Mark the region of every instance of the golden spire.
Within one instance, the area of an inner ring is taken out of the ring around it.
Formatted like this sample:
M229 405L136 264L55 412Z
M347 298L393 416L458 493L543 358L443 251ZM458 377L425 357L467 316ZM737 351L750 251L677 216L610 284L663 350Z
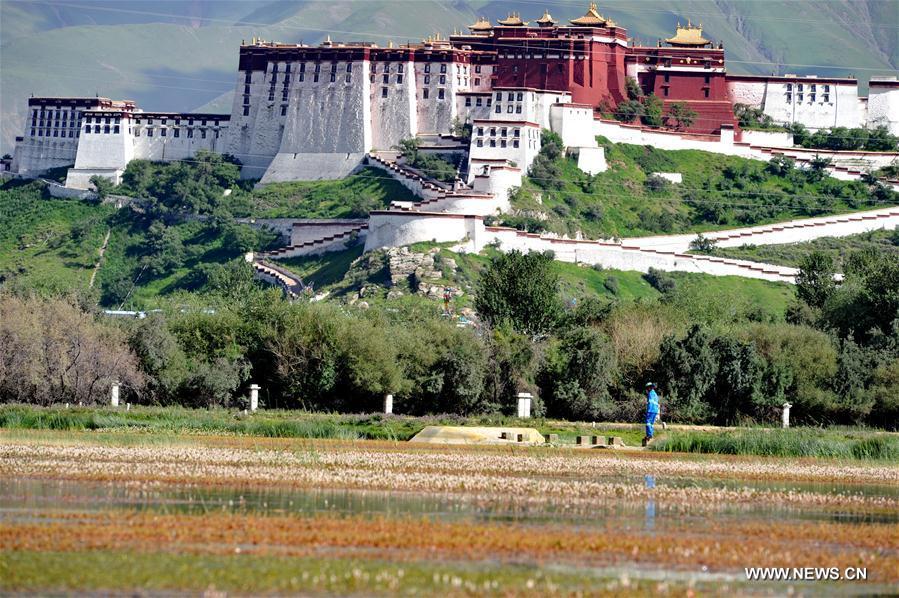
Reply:
M701 23L697 26L693 26L689 18L686 27L681 26L680 22L677 23L675 36L665 40L669 45L676 46L681 46L704 47L712 42L702 37L702 27Z
M481 16L476 23L467 27L472 31L488 31L493 28L489 20L482 16Z
M597 6L595 2L591 2L585 15L576 19L570 21L571 24L577 26L606 26L607 21L598 11Z
M543 16L535 22L540 26L553 26L556 22L552 17L549 12L545 8Z
M522 21L520 17L520 13L516 12L510 12L507 18L505 19L498 20L498 23L503 26L512 26L516 27L521 26L526 26L527 22Z

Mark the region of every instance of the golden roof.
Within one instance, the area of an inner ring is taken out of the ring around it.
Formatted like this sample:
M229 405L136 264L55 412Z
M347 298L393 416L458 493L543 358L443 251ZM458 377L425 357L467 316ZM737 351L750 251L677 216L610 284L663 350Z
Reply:
M505 19L498 20L498 23L503 26L526 26L527 22L522 21L520 17L520 13L513 12Z
M710 44L710 41L702 37L702 27L701 23L697 26L693 26L689 20L687 26L683 28L678 22L675 36L664 40L668 43L675 46L704 46Z
M570 21L571 24L577 26L606 26L607 20L599 13L595 2L591 2L587 13L583 16Z
M543 16L536 20L536 23L541 26L553 26L556 22L548 12L549 11L545 10Z
M490 31L493 27L489 20L484 17L479 17L478 21L474 24L469 26L468 28L473 31Z

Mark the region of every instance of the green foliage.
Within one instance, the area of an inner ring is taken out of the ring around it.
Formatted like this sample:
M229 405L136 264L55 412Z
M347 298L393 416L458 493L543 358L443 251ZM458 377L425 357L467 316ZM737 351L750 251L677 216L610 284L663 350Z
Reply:
M551 256L545 253L524 253L513 251L495 258L478 283L475 301L475 306L480 316L487 322L495 326L507 323L515 330L532 336L546 333L554 327L560 315L560 304L558 294L559 276Z
M626 77L625 81L627 94L629 100L639 100L643 95L643 91L636 79L632 77Z
M707 254L715 253L716 245L716 240L706 237L700 233L695 239L690 242L689 247L691 251Z
M764 113L763 109L736 102L733 107L734 114L740 127L744 129L767 130L782 130L783 128L776 124L770 116Z
M90 177L89 181L97 194L99 200L103 200L111 193L115 186L110 180L103 176L95 175Z
M643 99L643 113L640 117L643 124L650 127L657 128L662 126L664 121L663 114L664 105L663 101L654 94L650 94Z
M794 143L803 147L809 148L842 151L870 151L895 152L899 147L899 136L891 134L886 125L880 125L873 128L856 128L836 127L829 129L820 129L811 135L803 129L794 129Z
M678 130L683 130L689 128L695 121L697 117L697 113L693 110L684 102L675 102L670 105L667 113L664 118L666 125L671 126Z
M820 252L813 252L802 259L796 279L796 289L798 298L813 308L822 308L837 287L834 278L835 272L835 265L831 255Z

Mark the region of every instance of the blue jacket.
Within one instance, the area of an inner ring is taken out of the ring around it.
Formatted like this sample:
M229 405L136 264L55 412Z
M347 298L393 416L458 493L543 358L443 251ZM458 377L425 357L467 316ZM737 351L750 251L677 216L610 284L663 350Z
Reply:
M659 398L655 390L651 389L647 394L647 412L652 413L659 413L660 409Z

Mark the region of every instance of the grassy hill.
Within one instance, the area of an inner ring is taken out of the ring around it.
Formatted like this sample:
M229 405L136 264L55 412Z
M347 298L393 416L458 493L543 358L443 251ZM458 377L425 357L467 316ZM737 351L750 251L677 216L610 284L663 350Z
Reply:
M97 0L25 2L11 0L0 4L0 151L10 151L14 136L21 134L27 95L105 95L136 100L147 110L193 110L201 108L229 111L240 40L255 36L287 42L317 43L329 32L338 39L365 39L378 43L414 41L437 31L448 34L473 22L478 14L496 19L515 9L526 18L537 18L545 6L561 21L582 15L587 3L457 0L451 2L374 0L285 2L278 0L206 0L159 2L143 0L114 4ZM846 1L784 0L741 2L734 0L649 0L637 3L614 0L601 3L600 10L628 29L632 36L648 45L671 34L678 20L702 21L706 35L725 44L730 72L787 72L841 75L852 73L863 81L871 74L894 74L899 65L899 12L889 0Z
M757 224L882 206L886 200L875 197L867 186L859 182L840 181L815 173L793 168L779 169L760 161L693 150L661 150L648 146L613 144L600 137L609 167L607 171L591 177L578 169L574 158L561 156L552 160L544 167L533 167L521 188L512 198L514 213L498 219L501 223L534 232L544 230L573 235L579 230L588 238L628 237L656 233L685 233ZM683 184L672 184L651 175L659 172L674 172L683 174ZM896 194L885 190L893 202L899 201Z
M829 254L833 257L838 269L841 270L847 256L857 251L869 251L881 254L893 255L899 257L899 230L878 230L840 238L827 237L799 243L774 245L747 245L729 248L715 248L713 254L717 256L798 267L804 257L813 252L821 252Z

